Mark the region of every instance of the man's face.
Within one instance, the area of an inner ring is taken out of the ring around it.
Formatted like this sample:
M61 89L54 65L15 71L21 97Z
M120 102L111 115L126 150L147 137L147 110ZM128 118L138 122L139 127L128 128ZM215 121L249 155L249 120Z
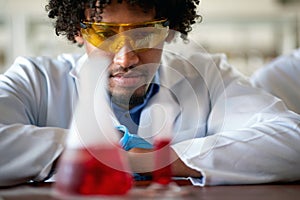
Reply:
M159 66L162 50L163 42L154 48L144 50L140 52L132 50L132 46L129 44L124 45L118 52L110 53L100 49L85 41L86 50L89 55L96 51L98 55L108 56L112 58L112 62L108 69L109 75L108 89L114 103L115 103L124 108L130 108L142 102L144 96L147 91L149 84L152 80ZM132 7L124 2L121 4L114 2L103 9L102 22L117 23L136 23L155 20L155 11L150 11L145 13L142 8L136 6Z

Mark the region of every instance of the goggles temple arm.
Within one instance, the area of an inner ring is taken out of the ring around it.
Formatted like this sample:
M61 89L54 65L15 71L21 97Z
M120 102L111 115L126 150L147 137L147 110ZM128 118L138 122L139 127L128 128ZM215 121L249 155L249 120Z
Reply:
M80 27L83 29L87 29L87 25L83 24L85 23L80 22Z
M168 27L170 24L169 20L166 21L162 23L164 24L161 24L165 27Z

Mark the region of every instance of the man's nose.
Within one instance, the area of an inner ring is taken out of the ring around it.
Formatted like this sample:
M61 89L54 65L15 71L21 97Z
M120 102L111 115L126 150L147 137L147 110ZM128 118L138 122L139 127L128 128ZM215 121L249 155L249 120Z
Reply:
M138 64L139 60L139 58L136 52L131 49L130 45L124 45L115 55L114 59L114 63L124 68L127 68L135 65Z

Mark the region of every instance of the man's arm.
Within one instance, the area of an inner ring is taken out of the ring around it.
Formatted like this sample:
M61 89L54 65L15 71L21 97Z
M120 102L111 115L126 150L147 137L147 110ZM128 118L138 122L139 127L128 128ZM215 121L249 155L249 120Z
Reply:
M0 125L0 167L0 186L8 186L27 182L32 180L35 181L42 181L47 177L48 177L55 159L57 159L63 150L64 146L64 138L67 132L65 129L46 127L42 128L30 125L14 124L12 125Z
M147 174L145 175L150 175L154 168L154 164L153 162L155 153L156 152L152 149L132 148L128 153L129 162L131 167L131 170L136 173ZM200 178L202 177L201 173L197 171L186 166L184 162L179 158L175 151L171 149L171 159L173 162L171 163L173 176L178 177L189 177Z
M65 77L59 75L64 73L65 66L63 62L59 65L51 64L50 60L34 59L19 57L5 74L0 74L0 166L0 186L4 186L13 185L30 181L42 181L48 176L53 163L61 153L64 147L64 139L68 132L65 128L57 128L64 127L62 123L69 123L67 118L68 114L67 109L60 109L63 107L67 107L65 103L69 93L66 85L67 81ZM60 88L65 96L59 95L52 91L56 91L56 86L60 84L62 80L65 86ZM46 74L46 67L52 70L57 77L51 76L52 73ZM61 121L62 118L66 118L65 122ZM49 83L55 82L52 87ZM51 125L47 126L49 121L51 121ZM57 69L62 69L59 73ZM57 113L57 115L50 114Z

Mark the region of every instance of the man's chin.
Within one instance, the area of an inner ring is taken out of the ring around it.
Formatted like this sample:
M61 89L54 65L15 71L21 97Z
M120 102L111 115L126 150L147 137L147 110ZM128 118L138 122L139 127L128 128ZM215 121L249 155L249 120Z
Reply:
M119 95L114 94L112 95L111 96L111 100L113 103L118 105L124 108L129 109L134 107L138 105L143 103L145 95L144 94L142 95L132 94L134 95L122 94L123 95L117 94Z

